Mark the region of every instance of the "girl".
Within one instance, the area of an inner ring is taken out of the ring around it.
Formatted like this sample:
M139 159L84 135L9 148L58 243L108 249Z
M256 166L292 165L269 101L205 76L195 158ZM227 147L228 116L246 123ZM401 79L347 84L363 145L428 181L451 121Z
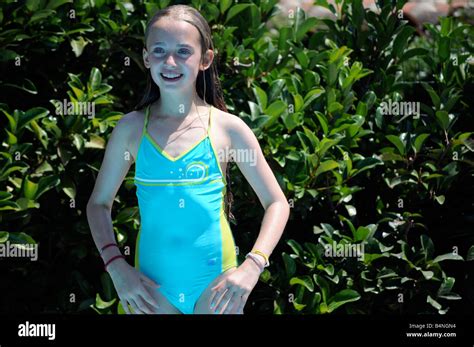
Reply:
M144 66L150 71L146 94L135 110L122 118L112 132L98 177L87 207L87 215L93 237L120 298L119 310L128 313L243 313L243 308L263 269L269 265L269 257L281 237L289 215L289 205L265 159L257 140L250 128L240 118L228 113L224 103L216 67L210 28L198 11L186 5L173 5L157 12L147 25L143 53ZM234 241L227 218L231 217L228 170L228 161L232 152L245 154L243 160L236 159L237 165L256 193L266 212L256 242L243 263L238 266ZM133 161L135 162L135 178L141 222L136 244L135 267L130 266L121 254L114 237L111 215L113 200Z

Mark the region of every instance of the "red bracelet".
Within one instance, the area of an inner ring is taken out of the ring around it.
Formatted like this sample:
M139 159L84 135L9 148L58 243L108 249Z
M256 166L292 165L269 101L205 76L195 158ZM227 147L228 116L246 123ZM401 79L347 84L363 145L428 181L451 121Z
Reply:
M101 248L100 253L101 255L104 251L104 250L110 247L114 246L119 247L116 243L110 243L106 245Z
M122 255L117 255L113 257L110 260L105 263L104 268L106 272L107 270L107 266L115 260L121 258L125 259L126 258Z

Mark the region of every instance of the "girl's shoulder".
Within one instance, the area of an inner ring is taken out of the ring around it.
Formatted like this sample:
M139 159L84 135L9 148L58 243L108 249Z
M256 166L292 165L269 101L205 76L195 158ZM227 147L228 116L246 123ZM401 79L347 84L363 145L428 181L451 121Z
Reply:
M145 117L145 110L139 110L137 111L132 111L126 114L119 120L114 129L114 132L119 134L120 138L126 142L126 147L131 151L134 158L136 157L136 154L139 140L140 140L144 125Z
M213 115L213 120L214 124L216 124L227 133L233 142L237 140L238 143L240 139L253 135L252 131L242 118L234 114L220 110L221 109L216 109L218 113Z
M213 111L212 120L214 124L230 133L237 130L247 124L239 117L231 113L223 111L215 107L214 106Z

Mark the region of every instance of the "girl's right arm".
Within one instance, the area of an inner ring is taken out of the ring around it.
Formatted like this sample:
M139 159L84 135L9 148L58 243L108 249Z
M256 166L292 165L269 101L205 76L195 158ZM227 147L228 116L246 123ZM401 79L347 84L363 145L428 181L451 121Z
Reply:
M130 140L134 132L133 122L136 122L137 116L134 112L124 116L117 124L112 133L106 148L104 158L92 193L87 205L87 216L89 224L96 247L100 250L106 245L116 242L112 223L111 212L114 199L132 163L133 157L129 150ZM123 307L126 313L130 313L128 305L130 305L136 313L152 313L153 306L158 307L157 303L144 286L157 287L155 283L126 262L123 258L119 258L108 264L107 269L113 281ZM105 263L115 256L121 255L119 247L107 247L101 255Z

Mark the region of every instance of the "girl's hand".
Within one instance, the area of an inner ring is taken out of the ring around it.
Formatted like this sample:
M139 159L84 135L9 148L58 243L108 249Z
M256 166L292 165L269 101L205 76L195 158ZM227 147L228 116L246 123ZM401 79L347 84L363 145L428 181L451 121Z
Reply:
M155 313L155 309L159 308L158 304L154 298L150 294L147 287L149 287L153 290L159 287L155 282L133 267L128 264L123 258L115 261L108 266L108 271L111 277L123 308L126 313L130 315L129 304L133 309L134 313L139 314L144 314Z
M227 313L234 314L242 312L244 307L251 292L257 283L261 273L260 268L250 259L246 259L238 268L231 272L226 276L215 286L211 289L212 291L210 308L212 312L217 313L225 314Z

